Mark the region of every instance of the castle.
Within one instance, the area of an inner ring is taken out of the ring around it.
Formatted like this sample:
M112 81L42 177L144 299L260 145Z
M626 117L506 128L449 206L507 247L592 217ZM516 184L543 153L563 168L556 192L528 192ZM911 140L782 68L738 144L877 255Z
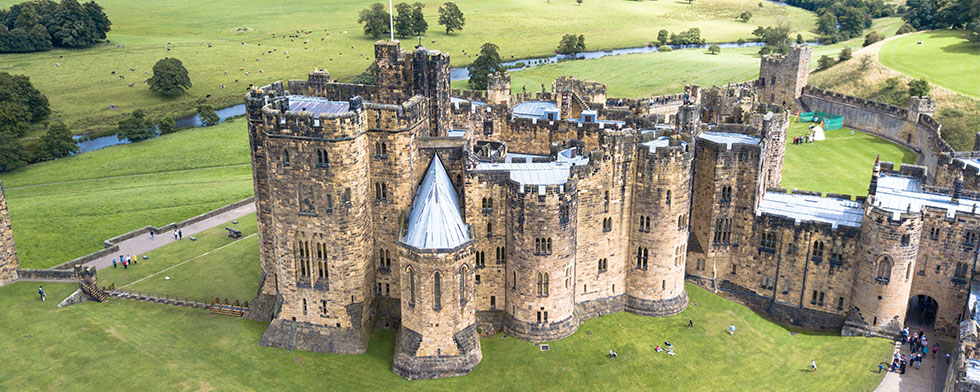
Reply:
M945 186L942 162L951 162L926 98L913 97L913 109L898 109L808 87L809 47L763 58L758 81L707 89L689 85L683 94L642 99L607 98L604 84L559 77L548 91L512 93L508 74L490 74L487 92L449 89L449 56L421 47L404 51L395 40L375 44L376 85L340 84L318 69L306 79L274 83L245 94L260 239L262 280L248 317L272 320L259 344L301 350L355 354L365 352L372 327L398 327L393 372L410 379L466 375L482 358L479 335L497 332L536 342L560 339L574 333L582 320L624 310L646 316L672 316L688 306L684 283L690 281L737 300L775 320L807 328L840 331L843 335L896 336L912 308L934 319L937 330L952 331L962 319L980 239L979 195L958 177ZM792 110L824 110L886 125L889 139L918 149L922 166L875 162L868 194L852 196L780 190L783 157Z

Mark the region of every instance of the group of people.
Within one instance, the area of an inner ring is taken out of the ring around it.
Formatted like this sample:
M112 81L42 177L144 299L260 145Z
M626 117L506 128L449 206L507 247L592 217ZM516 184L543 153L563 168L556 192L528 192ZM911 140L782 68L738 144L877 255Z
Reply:
M811 143L814 141L808 136L801 136L799 137L794 137L793 139L793 143L794 145L799 144Z
M673 356L677 354L675 354L673 345L668 341L665 341L663 347L659 345L656 346L655 351L658 352L665 352L669 355Z
M128 266L132 264L133 265L137 264L137 256L135 255L125 256L127 255L119 255L118 259L114 257L113 259L113 267L114 269L118 267L118 265L122 265L124 269L128 269Z
M916 369L920 368L922 361L931 351L934 359L938 356L939 344L934 342L930 349L928 338L925 335L923 329L912 333L907 327L902 329L900 340L903 346L907 344L909 352L908 356L895 352L888 370L905 374L906 368L914 365ZM886 365L884 362L879 364L879 372L885 369ZM946 357L948 363L950 356L947 352Z

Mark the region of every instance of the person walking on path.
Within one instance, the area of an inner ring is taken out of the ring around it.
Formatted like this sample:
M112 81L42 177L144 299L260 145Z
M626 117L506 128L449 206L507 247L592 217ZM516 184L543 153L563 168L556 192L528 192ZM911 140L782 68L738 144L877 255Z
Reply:
M730 335L734 335L735 329L735 327L733 323L730 326L729 331Z
M693 329L693 319L689 319L689 323L687 328L689 329Z
M177 230L174 230L173 235L174 233L174 239L177 240L178 240L178 234Z
M46 298L46 294L44 290L43 291L43 286L39 286L38 292L41 300L43 301L41 302L45 302Z
M114 270L116 267L117 269L117 262L116 258L113 257L112 262Z
M934 360L935 359L938 353L939 347L938 343L935 343L932 350L933 356Z
M153 232L155 231L151 229L149 232L151 240L154 239L155 233Z
M812 360L810 365L812 370L810 371L815 372L817 370L817 366L815 360L816 359Z
M880 362L878 366L878 373L880 374L884 368L884 363L882 362Z
M178 239L182 239L182 230L178 229Z

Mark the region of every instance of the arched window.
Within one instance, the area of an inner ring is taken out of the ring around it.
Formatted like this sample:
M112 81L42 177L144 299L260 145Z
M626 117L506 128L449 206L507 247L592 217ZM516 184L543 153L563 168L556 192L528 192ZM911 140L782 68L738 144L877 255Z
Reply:
M376 156L380 156L381 154L381 149L380 144L381 143L377 142L375 144L375 152Z
M542 252L542 248L541 239L539 238L535 238L535 254L541 254Z
M879 258L875 266L875 279L880 282L887 283L889 282L893 265L893 263L890 257L886 255Z
M381 154L382 156L386 156L387 154L387 147L386 143L381 143Z
M644 218L643 216L639 216L639 226L638 230L641 232L644 231Z
M462 265L459 272L459 286L460 294L461 306L465 306L466 300L466 285L467 267Z
M813 251L813 257L816 258L820 258L823 256L824 244L822 241L818 240L814 242Z
M416 299L416 282L415 278L414 269L408 266L409 278L410 296L410 300L409 305L414 307Z
M651 229L651 218L652 217L648 216L645 219L645 231L649 232Z
M636 267L637 269L641 269L642 265L642 247L638 247L636 258Z
M433 279L433 309L437 311L441 310L441 276L439 272L435 272Z
M487 198L487 208L492 209L493 207L493 201L492 196L491 198Z
M387 200L387 185L386 183L382 183L381 186L381 199L383 200Z
M488 238L492 236L492 224L489 222L487 222L486 226L486 230L487 236Z
M551 238L547 238L547 243L546 252L547 254L551 254L552 252L552 240Z
M668 205L668 207L671 203L671 192L672 191L668 190L666 192L666 205Z

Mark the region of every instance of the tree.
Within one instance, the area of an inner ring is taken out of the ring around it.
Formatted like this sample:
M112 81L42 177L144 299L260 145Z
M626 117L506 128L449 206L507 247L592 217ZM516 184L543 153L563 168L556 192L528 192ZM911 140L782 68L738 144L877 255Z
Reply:
M356 75L351 79L351 83L358 84L372 85L376 84L376 76L378 68L376 62L372 62L361 74Z
M705 43L705 40L700 37L700 28L692 28L686 31L676 34L671 34L670 39L670 43L676 45L687 45L691 44L696 45L700 45Z
M136 109L129 117L122 120L118 123L118 131L117 138L120 140L127 140L131 142L137 142L154 137L155 133L152 127L152 123L146 120L145 113L140 109Z
M478 90L485 90L487 86L488 75L502 69L501 64L501 58L499 54L499 46L488 42L483 44L479 55L467 69L469 74L469 83L472 88Z
M88 17L88 13L82 5L76 0L62 0L57 9L54 16L54 26L48 30L53 30L52 35L55 45L71 47L81 47L93 44L95 40L90 34L87 21Z
M37 159L41 161L55 159L69 156L77 152L79 148L67 126L60 120L49 125L47 132L39 140L36 151Z
M789 46L789 37L788 39L789 28L785 26L765 27L760 26L751 33L756 36L758 41L765 43L764 47L760 49L760 54L777 53L788 54Z
M156 63L153 67L153 75L149 80L149 84L150 90L168 97L173 97L178 95L192 86L187 70L179 59L173 58L164 58Z
M876 31L873 31L868 33L865 37L865 42L864 40L863 46L867 46L884 39L884 36L880 33Z
M462 30L465 23L464 15L455 3L451 2L447 2L439 8L439 19L438 24L445 27L447 36L453 31Z
M174 118L171 116L165 116L157 121L157 129L161 135L168 134L172 133L176 131L176 124Z
M849 47L845 47L840 51L838 59L838 62L843 62L851 59L852 57L852 51Z
M402 2L394 6L396 13L394 20L394 24L395 34L402 38L414 35L412 12L412 6L406 3Z
M428 28L428 24L424 17L423 13L424 3L420 2L415 2L412 7L412 28L414 35L421 36L425 34Z
M934 26L936 10L936 4L935 0L907 0L906 5L906 13L902 18L917 30L932 29Z
M748 11L744 11L739 15L738 19L742 21L743 23L747 23L752 17L752 13Z
M805 42L802 35L799 32L796 37L796 42L798 45L802 45Z
M8 100L0 101L0 134L10 135L13 137L21 137L26 133L30 118L30 115L27 109L23 104Z
M871 56L869 55L865 55L860 57L860 70L863 71L867 70L873 61Z
M34 122L46 118L50 113L49 102L45 95L34 87L27 76L21 75L12 75L6 72L0 72L0 102L9 102L18 105L18 117L22 118L24 122Z
M217 114L213 106L209 104L202 100L198 101L197 111L196 110L201 122L202 126L207 127L215 125L220 122L220 118Z
M817 26L817 32L823 35L829 35L833 34L837 32L838 21L836 15L829 12L825 12L818 17Z
M716 55L721 52L721 48L716 44L713 44L709 46L708 50L711 54L715 54Z
M379 38L381 35L390 33L389 19L391 16L381 3L374 3L369 7L361 11L359 15L358 24L364 24L364 34Z
M924 79L916 79L908 82L908 91L910 96L917 96L921 97L929 95L931 90L928 80Z
M666 45L668 42L669 37L669 33L667 29L663 29L658 32L658 34L657 39L661 46L662 45Z
M584 35L566 34L561 40L556 50L557 53L562 54L574 54L580 52L585 51L585 44Z
M896 32L896 35L906 34L908 33L915 32L916 30L913 26L908 23L904 23Z
M818 68L822 70L825 69L832 67L836 62L833 58L827 55L824 55L819 58L818 63Z
M51 1L33 1L12 5L9 10L0 10L0 52L30 52L48 50L55 46L68 47L81 47L88 46L106 38L106 34L110 29L111 23L99 5L91 1L83 5L74 0L69 0L58 3Z
M0 132L0 171L10 171L25 165L26 161L26 157L20 142L11 134Z
M980 21L975 21L968 26L967 37L970 42L976 45L980 46Z
M580 6L582 5L583 1L584 0L576 0L576 3Z

